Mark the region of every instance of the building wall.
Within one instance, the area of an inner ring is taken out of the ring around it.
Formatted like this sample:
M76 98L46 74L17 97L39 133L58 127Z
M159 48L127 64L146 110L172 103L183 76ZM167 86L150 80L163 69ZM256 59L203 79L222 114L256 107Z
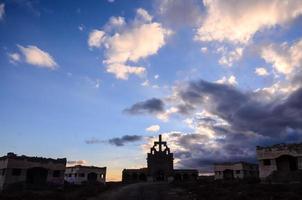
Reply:
M65 169L66 159L64 164L64 159L60 162L54 162L50 159L46 159L36 158L38 159L27 157L22 157L15 156L15 158L13 157L9 157L0 160L0 170L3 174L3 170L5 170L4 177L1 173L0 178L0 190L1 190L10 185L16 183L25 183L26 181L27 174L27 170L38 167L46 169L48 173L47 176L46 183L52 185L63 185L64 183L64 173ZM61 176L57 177L53 177L54 171L59 171ZM17 173L13 173L17 171L19 172Z
M75 184L79 185L83 183L87 183L88 181L88 174L91 173L96 173L97 175L97 182L105 184L106 182L106 167L102 168L92 167L87 167L83 166L85 167L70 167L66 168L65 174L65 178L64 178L68 183ZM83 176L80 175L85 175Z
M215 177L214 175L215 180L224 179L225 179L224 174L224 172L225 174L227 169L234 179L254 178L258 178L258 166L254 164L244 163L229 163L227 164L215 164L214 167Z
M257 147L256 154L257 152L257 158L259 162L259 176L261 179L265 179L269 176L275 171L278 171L277 164L277 159L282 156L287 155L294 157L297 159L297 165L298 169L302 170L302 145L300 144L287 145L281 144L282 145L277 145L270 147ZM269 166L268 162L270 162Z

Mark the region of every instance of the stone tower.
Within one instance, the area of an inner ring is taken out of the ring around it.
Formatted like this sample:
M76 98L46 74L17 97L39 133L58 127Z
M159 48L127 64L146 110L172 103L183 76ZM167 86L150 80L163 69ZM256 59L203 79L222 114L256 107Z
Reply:
M147 158L148 172L148 176L153 178L153 180L158 181L164 181L168 180L168 177L172 177L173 175L173 153L171 153L165 141L162 141L162 137L163 136L159 135L159 141L155 141L153 146L150 150L150 153L148 153Z

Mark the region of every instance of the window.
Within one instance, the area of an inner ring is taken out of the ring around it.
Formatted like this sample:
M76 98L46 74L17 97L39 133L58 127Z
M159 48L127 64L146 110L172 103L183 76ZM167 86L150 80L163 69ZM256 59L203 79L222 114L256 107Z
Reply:
M54 172L53 170L53 177L60 177L61 173L59 170L55 170Z
M72 175L73 174L69 174L68 177L71 177Z
M271 160L270 159L266 159L264 160L263 161L263 165L267 166L271 165Z
M12 170L12 176L20 176L22 171L21 169L15 168L13 169Z
M84 173L80 173L79 176L80 177L85 177L85 174Z
M76 178L78 174L77 173L73 174L75 175Z
M236 174L240 174L240 170L236 170Z

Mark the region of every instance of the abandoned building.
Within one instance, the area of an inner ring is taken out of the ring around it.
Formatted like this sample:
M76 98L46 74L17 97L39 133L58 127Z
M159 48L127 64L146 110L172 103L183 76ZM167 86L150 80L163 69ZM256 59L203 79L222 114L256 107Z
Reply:
M68 167L66 168L65 173L65 181L71 184L79 185L83 184L92 183L98 183L105 184L106 182L106 167L85 166L79 165L75 165L77 166Z
M214 171L215 175L214 176L215 180L224 180L241 179L258 178L258 166L259 165L250 163L244 162L236 162L232 163L222 163L214 164Z
M19 156L13 153L8 153L6 156L0 157L0 190L16 186L21 187L25 187L29 188L33 187L56 186L62 186L64 183L64 174L66 162L66 158L60 159L56 159L37 157Z
M301 172L302 170L302 143L297 144L279 144L268 147L263 147L257 146L257 151L256 149L257 157L259 164L259 172L260 179L264 181L283 182L297 182L302 180Z
M170 181L174 180L179 181L187 181L196 180L198 176L198 171L193 169L174 169L173 164L173 153L170 152L170 148L167 146L167 142L161 140L163 136L159 135L159 141L155 141L153 146L150 150L150 153L147 154L147 168L135 169L124 169L122 173L122 181L125 182L149 181Z

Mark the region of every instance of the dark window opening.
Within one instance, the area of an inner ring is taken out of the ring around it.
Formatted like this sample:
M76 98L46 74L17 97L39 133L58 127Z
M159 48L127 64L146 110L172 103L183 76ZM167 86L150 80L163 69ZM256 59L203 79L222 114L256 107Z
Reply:
M240 170L236 170L236 174L240 174Z
M267 166L271 165L271 160L269 159L265 159L264 161L263 159L263 163L266 167Z
M79 176L80 177L85 177L85 174L84 173L80 173Z
M72 175L73 174L69 174L68 177L71 177Z
M22 171L20 170L22 169L20 169L14 168L16 169L12 169L12 176L20 176Z
M55 170L54 172L53 170L53 177L60 177L61 176L61 172L59 170Z

